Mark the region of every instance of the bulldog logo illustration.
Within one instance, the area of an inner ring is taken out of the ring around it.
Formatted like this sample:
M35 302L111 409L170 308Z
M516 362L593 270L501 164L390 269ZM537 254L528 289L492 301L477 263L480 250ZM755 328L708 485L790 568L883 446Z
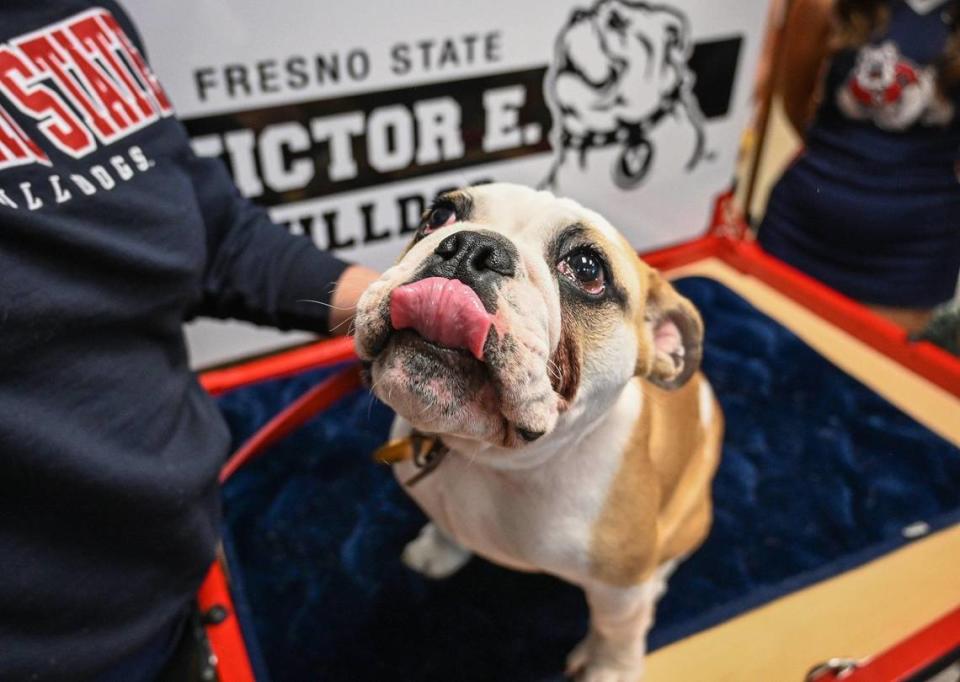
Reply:
M543 185L559 191L576 186L584 174L596 175L601 167L609 170L614 184L625 191L639 186L654 167L673 166L675 171L690 171L704 158L705 144L702 115L692 90L694 76L687 63L693 48L687 17L672 7L628 0L597 0L589 10L576 9L556 41L554 60L545 77L545 94L553 116L552 143L555 155L553 165Z
M935 69L931 67L919 67L902 56L893 42L861 47L856 63L847 80L837 91L837 105L851 119L871 121L881 129L895 131L904 130L918 123L929 126L946 125L952 120L954 113L952 104L941 96L937 90Z

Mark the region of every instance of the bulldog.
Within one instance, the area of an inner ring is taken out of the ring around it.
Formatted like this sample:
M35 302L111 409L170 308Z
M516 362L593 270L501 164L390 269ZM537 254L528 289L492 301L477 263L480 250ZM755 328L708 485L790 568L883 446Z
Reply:
M407 251L360 298L356 318L356 347L367 366L374 393L397 411L392 437L432 437L442 458L428 465L420 458L395 464L395 474L431 521L402 553L409 567L438 579L457 571L473 553L514 570L547 572L584 588L590 611L589 633L567 658L567 673L590 682L636 681L642 674L646 634L653 621L655 605L675 564L704 540L711 522L710 484L718 461L723 427L722 413L705 378L698 371L703 330L699 312L656 271L641 261L624 238L601 215L547 192L507 184L488 184L444 194L429 209Z
M695 78L687 63L693 48L687 17L670 7L629 0L599 0L588 10L576 10L556 41L554 59L545 78L545 94L553 116L552 145L556 152L554 164L544 183L546 187L566 192L575 191L585 174L609 173L614 185L627 191L641 184L656 161L669 174L692 170L704 156L705 142L702 115L691 89ZM658 154L657 149L670 149L670 154Z

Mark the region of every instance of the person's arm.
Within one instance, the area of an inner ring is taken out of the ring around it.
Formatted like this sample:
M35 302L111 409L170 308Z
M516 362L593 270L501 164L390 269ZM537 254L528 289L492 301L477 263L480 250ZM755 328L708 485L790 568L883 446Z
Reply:
M316 247L308 237L291 235L284 228L273 223L265 211L240 195L220 159L199 158L189 152L187 162L206 229L206 261L200 302L190 311L190 315L240 319L283 329L293 328L321 333L347 334L357 300L367 285L379 276L376 272L361 266L351 265Z
M380 277L380 273L364 266L356 265L350 265L339 278L330 301L331 307L329 311L329 334L342 335L352 334L353 330L351 325L356 309L357 301L369 285Z
M805 137L806 130L815 109L820 77L825 61L829 54L833 23L833 0L793 0L786 21L779 72L777 76L777 90L782 97L785 112L790 122L801 138Z
M222 161L197 157L191 152L186 152L186 159L207 231L207 255L200 300L188 313L188 317L203 316L240 319L284 329L295 328L321 333L348 334L358 296L380 275L369 268L348 264L316 248L308 238L292 236L271 221L266 212L240 196ZM116 0L103 1L145 58L146 49L136 27Z

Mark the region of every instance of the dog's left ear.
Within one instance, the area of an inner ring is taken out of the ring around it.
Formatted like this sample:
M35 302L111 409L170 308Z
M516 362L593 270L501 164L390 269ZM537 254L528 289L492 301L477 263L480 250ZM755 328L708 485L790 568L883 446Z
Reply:
M666 389L675 389L686 383L699 367L702 355L703 323L698 311L689 300L682 296L656 270L651 270L649 291L644 311L641 344L636 371L656 385Z

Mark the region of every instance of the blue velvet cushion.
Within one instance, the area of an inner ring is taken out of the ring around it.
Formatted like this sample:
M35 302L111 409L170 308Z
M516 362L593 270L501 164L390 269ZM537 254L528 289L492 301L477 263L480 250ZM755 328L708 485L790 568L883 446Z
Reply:
M448 581L431 582L409 571L398 561L402 549L426 520L393 480L389 470L371 463L370 454L385 438L393 414L366 392L359 392L313 420L235 476L224 489L225 521L235 575L252 614L246 623L271 677L278 682L327 680L357 682L380 680L516 682L560 680L565 656L585 632L587 613L580 591L548 576L514 573L477 559ZM822 358L786 329L713 280L688 277L677 285L703 312L707 330L704 366L728 419L723 458L714 484L715 524L704 546L678 569L659 608L649 645L659 647L800 587L854 566L904 543L902 528L921 519L936 529L960 519L960 451ZM238 443L326 373L315 372L235 391L219 402Z

